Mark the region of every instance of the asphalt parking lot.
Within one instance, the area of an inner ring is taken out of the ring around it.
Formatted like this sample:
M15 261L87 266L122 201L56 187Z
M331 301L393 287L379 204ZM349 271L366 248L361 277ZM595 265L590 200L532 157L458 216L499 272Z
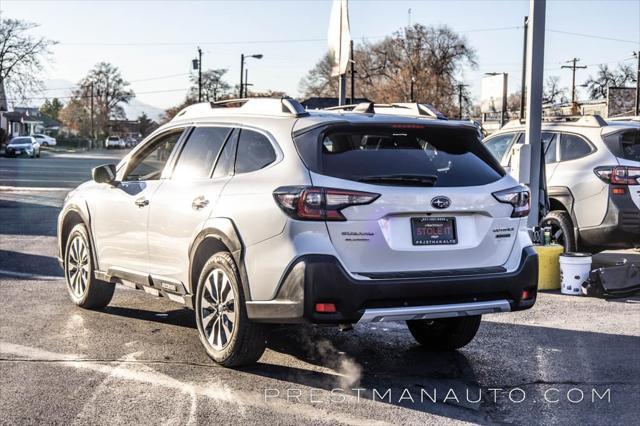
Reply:
M640 414L640 297L611 301L543 293L532 310L484 317L477 339L462 350L452 353L428 353L415 344L404 324L357 325L353 331L343 333L334 328L285 326L273 329L267 351L257 365L233 371L216 366L201 349L192 313L169 301L119 287L111 304L101 311L87 311L76 307L68 300L62 275L55 259L55 225L58 211L67 190L88 178L91 166L117 160L124 152L45 154L40 159L0 159L0 423L109 424L176 424L233 423L402 424L490 423L635 424Z

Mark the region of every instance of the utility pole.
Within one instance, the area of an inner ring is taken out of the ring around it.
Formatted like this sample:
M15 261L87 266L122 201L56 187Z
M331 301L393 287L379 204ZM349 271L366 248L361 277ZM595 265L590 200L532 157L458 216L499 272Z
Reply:
M244 54L241 54L241 60L240 75L239 96L240 99L243 98L244 80Z
M198 101L202 103L202 52L201 48L198 47L198 97Z
M463 88L467 86L469 86L465 84L459 84L456 86L458 90L459 110L459 118L461 121L463 114L463 107L462 103L463 99Z
M354 104L355 103L354 98L355 100L355 66L353 46L353 40L351 40L350 43L350 59L351 57L350 66L351 79L350 92L350 104Z
M245 68L244 85L243 93L245 97L248 97L249 80L248 79L248 68Z
M520 110L520 120L523 120L525 116L525 109L526 87L526 71L527 49L528 23L528 16L524 16L524 28L523 47L522 68L521 87Z
M91 125L91 133L92 145L95 139L94 122L94 84L92 81L90 84L90 109L91 121L90 119Z
M575 77L576 69L586 69L586 66L579 66L575 65L580 61L580 58L575 58L565 62L573 64L569 66L561 66L562 69L572 69L572 115L578 114L577 113L576 90Z
M640 116L640 50L637 51L633 53L637 60L637 69L636 88L635 111L635 116Z
M538 226L540 218L540 201L542 197L546 198L546 181L543 177L543 166L541 127L542 115L542 101L544 66L545 22L546 0L530 0L529 31L527 54L528 59L527 64L528 93L527 100L527 115L525 137L525 144L529 144L531 148L529 187L531 195L530 202L530 212L528 218L528 228Z

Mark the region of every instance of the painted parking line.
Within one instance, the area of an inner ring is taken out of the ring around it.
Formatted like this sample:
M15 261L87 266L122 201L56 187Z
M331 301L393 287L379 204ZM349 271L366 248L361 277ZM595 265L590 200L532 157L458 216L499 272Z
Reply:
M131 382L153 386L155 390L176 391L189 397L192 403L182 415L167 423L188 424L194 423L197 412L198 397L204 397L226 409L235 410L241 415L247 417L249 409L267 410L278 415L288 415L310 422L322 419L328 422L355 425L380 425L389 423L357 417L348 412L330 411L310 405L292 404L283 399L277 398L266 400L262 392L258 391L250 392L234 389L220 380L205 380L201 382L183 381L149 368L148 365L158 363L164 364L168 362L160 360L137 359L142 353L134 352L117 359L90 359L78 354L57 353L34 347L20 345L0 340L0 362L44 362L55 363L72 369L105 375L107 383L111 385L117 381ZM99 391L106 392L111 390L98 387ZM382 402L371 402L373 407ZM201 366L208 369L213 367Z

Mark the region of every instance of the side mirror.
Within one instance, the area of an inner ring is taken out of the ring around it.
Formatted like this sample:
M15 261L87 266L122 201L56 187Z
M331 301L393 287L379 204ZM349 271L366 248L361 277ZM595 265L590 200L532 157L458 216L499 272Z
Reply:
M107 164L101 165L96 167L92 169L92 178L95 182L100 183L107 183L111 184L115 182L116 174L116 166L113 164Z

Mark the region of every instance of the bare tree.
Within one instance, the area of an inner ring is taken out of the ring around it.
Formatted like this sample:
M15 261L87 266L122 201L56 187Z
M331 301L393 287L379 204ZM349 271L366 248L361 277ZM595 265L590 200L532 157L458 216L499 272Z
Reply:
M608 65L604 64L605 65L600 65L595 77L589 76L585 83L590 99L604 99L607 95L607 91L609 87L624 87L628 83L634 83L636 80L635 74L633 69L630 65L624 64L618 64L617 69L610 69Z
M543 103L554 104L568 101L566 96L568 89L564 87L562 89L559 85L560 78L557 76L550 76L546 78L543 96Z
M375 43L364 43L356 47L354 53L356 73L356 96L369 98L378 102L390 102L407 101L411 98L412 86L414 101L432 104L447 115L458 116L458 105L457 86L463 65L476 66L476 55L465 39L446 26L428 27L420 24L416 24ZM330 59L324 56L301 82L300 89L307 96L337 96L337 79L330 77ZM463 103L468 104L466 93Z
M318 97L335 97L338 89L337 79L331 77L331 70L333 66L333 61L332 56L327 53L322 59L317 62L313 69L308 72L307 76L302 79L299 85L300 91L304 93L304 96L309 97L313 96Z
M228 70L226 69L211 69L202 72L202 95L203 101L214 101L229 96L231 87L223 78ZM198 75L192 75L190 79L193 84L188 93L188 97L197 100L198 96Z
M90 112L92 106L91 103L93 98L94 122L94 128L103 135L108 134L108 125L110 119L125 119L126 117L124 110L121 104L129 102L135 96L134 91L128 88L129 84L122 76L118 68L112 64L101 62L96 65L78 84L79 88L73 93L73 99L82 106L86 112ZM69 118L73 119L73 115Z
M36 93L42 89L42 81L39 77L44 61L51 55L50 48L57 42L41 37L32 36L29 32L38 26L36 24L14 19L4 19L0 16L0 84L4 89L0 89L0 94L4 92L7 98L12 97L22 101L30 94ZM7 99L0 99L0 110L7 105Z

